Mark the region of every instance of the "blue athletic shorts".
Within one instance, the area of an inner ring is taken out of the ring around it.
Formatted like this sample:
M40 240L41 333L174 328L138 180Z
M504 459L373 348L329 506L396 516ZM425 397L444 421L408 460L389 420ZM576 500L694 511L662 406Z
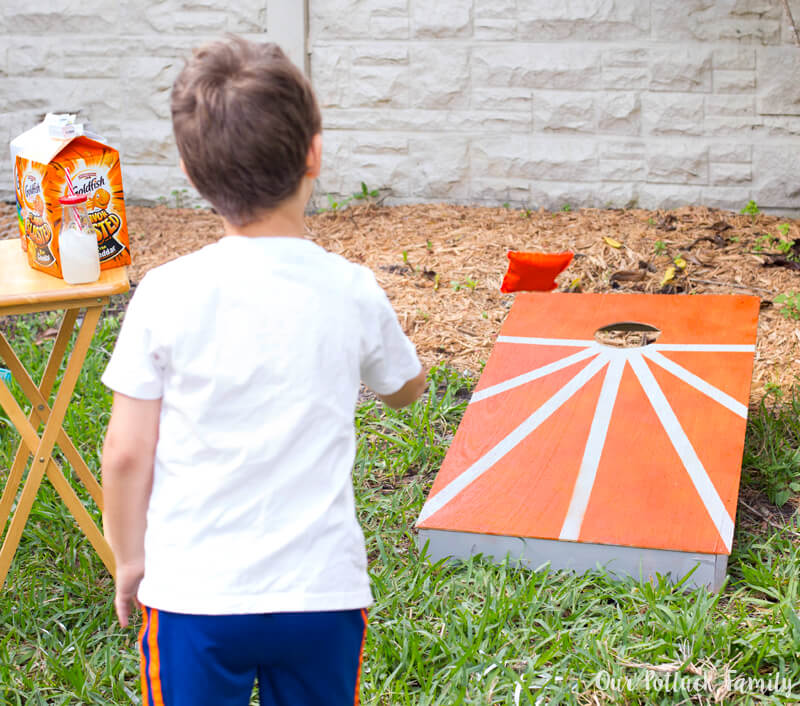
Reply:
M142 606L143 622L139 637L143 706L248 706L257 678L261 706L352 706L359 703L359 681L367 623L366 610L209 616L172 613Z

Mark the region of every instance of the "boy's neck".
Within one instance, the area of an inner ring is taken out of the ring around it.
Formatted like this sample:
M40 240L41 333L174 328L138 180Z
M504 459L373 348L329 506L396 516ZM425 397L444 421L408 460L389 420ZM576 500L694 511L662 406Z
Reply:
M307 201L302 194L298 193L284 201L275 209L260 213L255 220L241 226L234 225L223 218L225 235L236 235L248 237L294 237L303 238L305 231L304 209Z

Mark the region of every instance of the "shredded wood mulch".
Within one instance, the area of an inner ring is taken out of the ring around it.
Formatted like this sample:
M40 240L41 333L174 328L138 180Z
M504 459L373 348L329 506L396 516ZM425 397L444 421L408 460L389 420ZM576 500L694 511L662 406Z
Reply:
M576 259L558 279L561 291L586 292L615 292L746 294L760 296L762 305L751 401L758 401L773 385L788 390L800 373L800 321L787 314L800 314L800 309L774 302L777 295L800 292L800 220L759 214L752 216L698 206L665 211L579 209L568 213L435 204L392 207L364 205L307 217L307 236L327 249L371 268L393 303L402 324L428 366L440 362L477 374L488 357L514 296L501 293L499 288L507 265L507 250L574 251ZM129 226L134 263L130 270L131 281L137 283L148 269L216 240L222 233L219 217L205 210L128 207ZM0 238L17 236L12 207L0 204Z

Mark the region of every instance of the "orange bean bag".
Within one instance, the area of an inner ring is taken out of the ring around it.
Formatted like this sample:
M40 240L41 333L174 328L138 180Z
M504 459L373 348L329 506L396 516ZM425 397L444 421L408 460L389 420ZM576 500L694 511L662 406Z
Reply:
M555 277L563 271L570 263L574 254L570 252L560 253L543 253L508 251L509 266L501 286L501 291L505 293L520 291L551 291L557 287Z

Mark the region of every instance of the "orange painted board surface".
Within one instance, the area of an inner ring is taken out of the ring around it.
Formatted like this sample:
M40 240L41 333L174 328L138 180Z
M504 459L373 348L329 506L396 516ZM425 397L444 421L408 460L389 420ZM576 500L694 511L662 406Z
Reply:
M517 295L418 521L420 528L717 554L730 554L740 474L759 308L758 297L613 294L530 294ZM595 341L596 330L619 321L649 324L662 332L654 343L636 348L618 348Z

